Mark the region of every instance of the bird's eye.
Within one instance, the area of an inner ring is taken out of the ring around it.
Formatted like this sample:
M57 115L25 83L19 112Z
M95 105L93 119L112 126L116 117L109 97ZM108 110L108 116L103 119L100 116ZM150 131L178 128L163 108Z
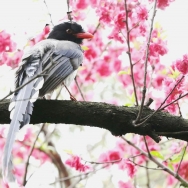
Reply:
M65 31L69 34L72 34L74 32L70 29L68 29Z

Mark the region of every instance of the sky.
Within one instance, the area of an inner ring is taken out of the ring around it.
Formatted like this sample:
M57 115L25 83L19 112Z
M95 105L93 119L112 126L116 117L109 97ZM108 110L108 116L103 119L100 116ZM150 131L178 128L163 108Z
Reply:
M168 63L170 63L178 58L181 58L184 54L188 53L188 24L187 26L188 20L188 0L176 0L164 11L158 11L157 14L156 20L160 22L166 32L167 36L169 52L163 59L163 61L165 61Z

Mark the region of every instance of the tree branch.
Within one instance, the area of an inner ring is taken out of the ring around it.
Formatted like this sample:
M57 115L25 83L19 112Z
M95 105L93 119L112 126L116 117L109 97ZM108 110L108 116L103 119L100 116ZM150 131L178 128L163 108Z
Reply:
M133 107L117 106L109 104L104 103L90 102L62 101L58 100L37 100L34 104L33 114L31 117L31 124L42 123L46 122L51 123L59 123L81 125L86 126L97 127L105 129L110 131L114 135L118 136L123 135L127 133L135 133L141 135L150 135L151 129L160 136L172 137L180 140L188 141L188 120L184 119L181 117L171 115L168 113L162 112L160 111L153 115L147 122L147 126L135 127L132 122L134 121L139 111L139 107ZM0 104L0 124L8 124L10 123L8 107L10 101L6 99L5 103ZM143 117L153 113L154 111L147 107L143 107Z

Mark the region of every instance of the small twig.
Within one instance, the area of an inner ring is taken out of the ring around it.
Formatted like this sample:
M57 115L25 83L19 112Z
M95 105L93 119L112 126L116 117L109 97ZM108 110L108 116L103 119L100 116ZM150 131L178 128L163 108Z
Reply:
M93 164L97 164L97 165L102 164L106 164L113 163L111 164L116 163L117 163L123 160L122 159L122 158L115 160L108 161L102 162L101 162L87 161L82 158L81 157L82 160L88 163Z
M185 147L184 148L184 152L183 150L182 156L177 169L176 174L178 175L179 170L183 159L185 154L186 148L187 150L188 143L188 141Z
M179 111L180 117L182 117L182 114L180 106L178 102L175 104L177 104Z
M147 169L154 170L165 170L162 168L153 168L146 166L141 165L131 160L128 161L130 161L137 166Z
M134 77L133 66L131 54L130 41L130 35L129 37L130 33L129 26L128 17L128 13L129 13L127 5L127 0L124 0L125 3L124 4L125 8L126 18L125 22L127 33L126 39L128 48L128 52L127 52L129 60L131 73L131 78L133 86L134 94L136 102L137 107L139 105L138 102L136 87Z
M146 186L149 188L150 188L150 178L149 174L148 161L146 161L146 169L145 167L146 172L146 176L147 182Z
M25 170L23 181L23 185L26 185L27 182L26 179L28 169L29 163L30 158L34 149L36 143L41 132L45 125L45 124L44 122L38 132L38 134L37 134L32 146L31 147L29 152L28 157L26 161L26 165Z
M134 187L137 187L137 175L135 173L134 180ZM135 164L135 158L133 158L132 162Z
M70 8L70 4L69 0L67 0L67 7L68 13Z
M139 22L137 22L131 29L126 32L129 32L129 34L132 30L139 26Z
M149 157L149 155L144 151L137 146L133 143L126 139L126 138L122 136L120 137L130 145L140 152L141 153L148 158L158 166L164 170L162 171L164 171L171 175L182 183L182 185L187 186L188 186L188 182L184 179L178 174L177 174L169 168L160 162L155 158L151 155L151 157Z
M48 6L46 2L46 0L43 1L47 9L48 14L50 18L50 23L51 21L52 26L54 26L54 24L52 20L52 16L49 10Z
M172 90L170 92L165 99L161 104L157 110L161 110L162 107L165 103L169 97L179 84L184 78L184 74L180 79L179 81L178 79L178 81L174 86Z
M99 22L96 27L92 34L94 35L96 33L100 26L100 22Z
M152 98L148 98L150 99L146 102L145 106L149 107L153 101L153 99Z
M166 105L161 108L160 110L163 110L167 107L176 102L180 99L188 95L188 93L183 94L185 95L180 95L178 98Z
M158 112L158 111L163 109L171 104L175 102L181 98L182 98L182 96L177 99L173 101L167 105L162 108L162 107L165 103L168 98L172 93L179 83L183 80L184 76L183 75L179 81L178 79L178 81L168 95L165 99L157 109L156 111L155 111L151 114L147 116L142 119L141 119L139 124L137 124L134 122L136 127L143 125L145 122ZM185 95L182 95L184 96L188 94L187 92Z
M84 101L86 101L84 97L83 92L82 92L80 87L79 86L77 79L77 75L75 78L75 82L80 93L83 100Z
M144 142L148 153L149 159L151 156L148 146L146 139L146 136L142 136L144 137Z
M141 153L133 156L128 157L130 158L134 158L133 159L142 155Z
M142 98L140 107L137 118L136 117L135 124L137 124L139 122L141 117L144 105L145 98L146 94L146 85L147 69L148 64L149 52L149 48L151 40L152 33L153 29L154 20L156 13L157 9L156 11L157 0L155 0L153 13L151 21L151 25L150 29L149 36L147 44L146 53L146 58L144 64L144 80L142 94Z

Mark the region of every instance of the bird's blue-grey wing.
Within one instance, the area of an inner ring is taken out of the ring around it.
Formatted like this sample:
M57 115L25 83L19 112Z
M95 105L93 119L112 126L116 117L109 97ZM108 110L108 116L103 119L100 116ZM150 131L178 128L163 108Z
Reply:
M39 90L40 96L44 96L45 94L50 92L54 90L56 88L70 75L76 70L77 70L83 60L83 53L79 45L69 41L59 41L58 43L55 51L50 60L43 65L44 68L53 67L49 69L44 77L44 84L40 91ZM52 65L50 64L55 64L55 66L50 66Z

